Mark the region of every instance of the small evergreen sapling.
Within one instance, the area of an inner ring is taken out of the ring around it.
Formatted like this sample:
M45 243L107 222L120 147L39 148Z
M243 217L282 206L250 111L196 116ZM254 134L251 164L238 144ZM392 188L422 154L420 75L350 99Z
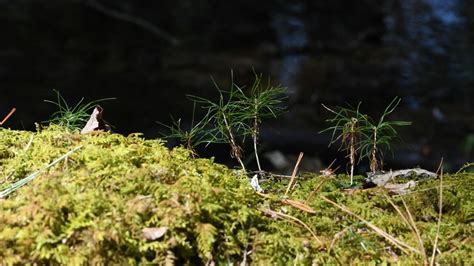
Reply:
M227 91L220 89L218 85L214 82L219 94L219 99L215 102L209 99L192 95L187 96L194 102L200 104L203 109L206 110L206 114L204 122L206 126L205 129L205 139L207 143L228 143L231 148L231 157L236 159L239 163L244 171L246 172L245 164L243 162L243 148L242 148L244 139L238 141L237 136L245 137L250 130L247 124L245 123L247 119L242 109L242 104L239 100L239 94L243 94L242 90L232 81L230 89Z
M193 150L193 147L200 144L221 143L228 143L231 148L231 157L236 159L245 173L246 169L243 159L244 155L243 147L246 138L251 137L253 142L253 147L258 167L259 172L262 172L258 152L258 143L261 123L263 119L277 116L286 110L283 104L284 98L284 89L278 86L274 87L270 85L270 81L266 84L262 84L261 79L261 75L255 75L255 81L246 95L244 87L238 86L233 80L233 75L229 90L222 90L214 81L214 84L219 94L218 100L213 100L189 94L188 98L194 102L194 106L198 105L205 110L205 115L197 124L192 124L190 130L183 130L179 121L173 120L173 124L169 126L162 124L170 130L170 134L165 137L170 138L178 138L181 142L185 143L188 149Z
M43 101L58 106L58 111L52 114L51 118L45 122L65 127L71 130L80 129L84 127L88 120L90 116L89 112L94 109L97 104L104 101L117 99L115 98L105 98L97 100L92 101L87 103L83 103L84 99L85 98L81 98L74 106L69 105L63 96L57 90L53 90L56 94L56 101L48 100Z
M250 90L250 94L248 96L242 93L238 95L243 106L243 116L247 117L247 122L253 142L253 148L259 172L262 173L258 152L258 143L260 130L259 129L263 119L270 118L274 118L283 113L286 109L283 103L286 97L284 95L284 89L278 86L274 87L271 84L269 79L266 84L262 84L262 76L255 74L255 80Z
M205 117L196 123L195 120L196 103L194 103L191 124L189 128L185 128L181 123L181 118L177 120L171 116L172 124L168 125L157 121L157 123L163 126L170 132L162 135L168 139L177 139L184 144L187 149L190 150L193 157L197 157L198 155L195 149L195 147L201 144L207 143L206 135L203 134L206 124L205 125L206 117Z
M356 108L349 108L339 107L337 111L335 111L323 105L324 108L334 114L334 117L326 120L334 125L323 130L320 133L328 131L332 131L331 139L329 146L338 141L341 141L341 145L340 149L347 151L350 162L350 174L351 186L353 183L353 177L355 165L357 164L356 157L361 144L360 139L363 133L363 128L360 123L366 119L364 115L359 112L360 102Z
M351 185L353 184L353 174L355 165L365 158L369 160L370 169L372 173L382 169L383 163L383 149L391 150L390 144L398 134L394 127L399 126L406 126L411 124L411 122L405 121L387 121L386 117L394 111L402 100L396 96L385 109L379 120L377 122L371 117L365 114L360 113L359 108L361 103L358 104L357 108L346 108L340 107L335 111L323 105L324 108L334 114L334 117L326 120L334 125L319 132L332 131L330 145L340 140L342 149L348 152L348 156L350 160L351 170L350 169ZM356 162L356 156L359 152L359 158Z
M385 109L377 123L372 118L366 115L365 114L363 123L364 125L363 130L364 136L361 141L361 155L360 159L364 158L368 158L371 172L374 173L382 169L383 165L383 149L391 150L390 144L394 138L396 138L398 134L394 127L399 126L404 126L411 125L411 122L407 121L386 121L386 117L394 111L402 100L396 96Z

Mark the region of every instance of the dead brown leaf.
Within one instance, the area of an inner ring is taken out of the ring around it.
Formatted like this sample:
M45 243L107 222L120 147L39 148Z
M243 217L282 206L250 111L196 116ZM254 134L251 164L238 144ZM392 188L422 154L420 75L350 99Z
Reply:
M88 121L84 127L81 131L81 134L86 134L94 131L103 130L107 130L107 127L102 117L103 108L98 105L94 108L94 109Z

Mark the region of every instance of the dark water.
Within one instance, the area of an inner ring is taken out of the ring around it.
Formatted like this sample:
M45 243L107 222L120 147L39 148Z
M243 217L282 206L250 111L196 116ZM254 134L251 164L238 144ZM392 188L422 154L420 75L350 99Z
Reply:
M147 137L157 137L162 129L154 121L169 122L169 113L189 122L192 106L185 98L186 94L216 97L211 76L224 88L229 85L231 68L238 84L252 84L252 70L270 76L274 83L287 87L290 111L277 121L269 121L262 130L262 143L265 151L280 150L287 154L296 154L300 151L326 165L335 157L339 157L339 164L344 165L344 155L327 148L328 136L319 134L328 115L321 107L321 103L331 106L362 103L362 110L376 117L395 96L403 97L403 102L392 118L413 121L414 125L399 132L402 138L392 156L386 156L387 167L401 168L418 165L434 169L442 156L452 170L473 159L474 149L467 139L474 134L474 30L473 26L474 2L465 0L333 1L248 1L78 1L4 1L0 2L0 25L2 36L0 43L0 113L7 113L14 105L18 110L5 127L33 129L34 123L46 120L56 109L42 100L54 98L53 89L57 89L73 104L83 97L89 100L115 96L117 100L104 103L106 119L112 123L120 133L144 132ZM228 150L219 146L214 150L202 149L203 154L227 158Z

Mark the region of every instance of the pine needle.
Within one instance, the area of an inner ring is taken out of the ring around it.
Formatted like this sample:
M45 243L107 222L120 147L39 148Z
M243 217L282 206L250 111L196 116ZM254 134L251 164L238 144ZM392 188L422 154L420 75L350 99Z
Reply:
M80 149L82 145L71 150L63 155L59 157L49 164L43 168L32 173L26 177L14 183L8 188L0 192L0 198L3 198L7 196L23 186L31 181L36 177L43 172L61 161L65 159L73 153Z
M412 247L404 242L397 239L380 228L356 214L351 211L346 207L335 202L323 196L320 196L323 200L337 207L343 211L357 218L364 223L378 234L386 239L393 244L403 252L408 255L408 253L407 249L411 250L411 251L416 253L420 253L420 251Z

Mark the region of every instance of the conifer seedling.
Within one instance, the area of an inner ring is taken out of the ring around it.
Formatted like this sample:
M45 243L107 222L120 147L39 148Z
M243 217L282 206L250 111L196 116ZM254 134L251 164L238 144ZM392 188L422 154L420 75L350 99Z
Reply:
M270 81L264 86L261 81L261 75L255 75L255 80L247 95L244 91L245 88L237 85L233 80L233 75L231 75L231 84L230 89L226 91L219 88L215 81L214 84L219 94L219 98L215 101L201 97L191 95L187 96L196 104L198 104L205 110L206 115L199 123L198 131L204 131L200 134L199 142L216 143L228 143L231 148L231 156L237 160L246 173L246 169L243 159L243 147L246 138L251 137L253 141L253 147L259 171L261 174L262 170L258 154L258 140L262 119L276 117L286 109L282 104L285 97L283 88L270 86Z
M92 101L87 103L83 103L85 98L81 98L74 106L69 105L68 103L58 90L53 90L56 94L56 101L48 100L43 101L58 106L58 111L52 114L51 118L45 122L58 125L63 126L71 130L82 129L87 122L90 116L89 112L94 109L97 104L104 101L117 99L115 98L105 98L97 100Z
M170 126L163 123L157 121L157 123L163 126L169 130L169 133L162 135L168 139L177 139L184 144L187 149L190 150L193 157L197 157L198 155L195 149L195 147L201 144L208 143L206 134L204 134L206 117L203 118L196 123L195 120L196 103L194 101L193 107L193 111L192 115L191 124L189 128L185 128L181 123L181 118L176 120L172 115L171 118L172 122Z
M350 183L352 186L355 165L357 164L356 157L361 144L360 139L363 133L363 128L361 124L362 121L366 120L364 115L359 112L360 102L356 108L349 108L339 107L337 111L331 109L323 105L324 108L334 114L334 117L326 120L334 125L323 130L320 133L328 131L332 131L331 139L329 146L340 140L341 142L341 149L348 152L348 156L350 161Z
M411 122L407 121L386 121L386 117L396 109L402 98L395 97L385 109L379 120L376 122L370 117L366 115L363 116L364 121L363 122L364 126L362 131L363 131L364 136L361 140L360 147L361 145L361 154L360 159L364 158L368 158L371 172L374 173L382 169L383 163L383 149L391 150L391 142L398 134L394 127L399 126L404 126L411 125Z
M369 159L370 169L372 173L382 169L383 163L383 149L390 150L392 141L398 134L394 127L399 126L406 126L412 123L408 121L387 121L386 117L394 111L402 100L396 96L385 109L383 113L377 122L371 117L365 114L360 113L359 108L361 103L358 104L357 108L346 108L340 107L335 111L323 105L324 108L334 114L333 118L326 120L334 125L325 129L320 132L332 131L330 145L341 140L341 148L348 152L351 168L350 172L351 182L351 186L353 183L353 174L355 165L365 158ZM359 158L356 163L356 156L359 152Z
M262 124L262 119L271 118L275 118L286 110L286 109L283 103L286 97L284 95L284 89L278 86L274 87L271 84L269 79L266 84L262 84L262 75L255 74L255 80L250 90L250 94L248 96L244 94L238 94L244 107L243 111L247 118L248 125L253 142L253 147L258 169L261 174L262 172L258 152L258 144L261 122Z

